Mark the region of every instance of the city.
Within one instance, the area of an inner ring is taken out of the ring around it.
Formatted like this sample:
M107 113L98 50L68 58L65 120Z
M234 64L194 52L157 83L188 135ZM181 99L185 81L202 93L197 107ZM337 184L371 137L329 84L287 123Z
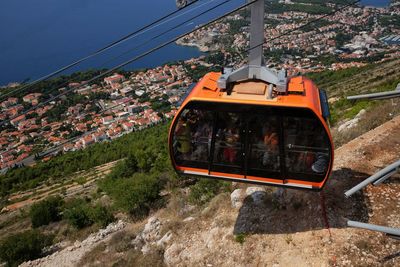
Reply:
M35 109L25 115L17 116L27 108L37 106L45 97L40 93L29 93L19 98L11 97L1 102L0 120L10 120L10 124L0 132L0 167L4 170L11 167L34 164L35 159L47 160L58 153L82 149L93 143L111 140L130 132L140 130L174 116L177 104L185 93L188 86L195 82L188 74L188 70L195 71L198 66L208 68L212 64L223 67L224 60L205 62L205 56L138 72L115 73L94 84L81 86L85 81L71 82L65 87L56 89L59 94L70 88L78 100L72 101L66 96ZM400 4L393 2L391 6L386 8L362 7L351 7L307 26L306 23L317 19L322 15L297 11L285 11L266 14L265 40L271 40L263 45L266 52L267 65L278 68L285 68L290 75L328 70L335 70L353 67L360 67L372 62L380 62L400 57L399 47L400 43ZM245 64L244 53L249 44L248 22L242 13L230 16L208 28L200 30L181 39L177 43L181 45L196 46L202 51L207 51L211 57L216 53L221 53L221 57L232 64L238 66ZM280 1L286 5L294 5L292 1ZM303 30L292 30L303 25ZM13 88L19 84L9 84Z

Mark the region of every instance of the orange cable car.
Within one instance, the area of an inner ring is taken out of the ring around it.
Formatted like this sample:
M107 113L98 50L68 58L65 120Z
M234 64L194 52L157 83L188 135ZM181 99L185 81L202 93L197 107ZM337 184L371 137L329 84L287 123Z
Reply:
M302 76L287 78L284 71L276 72L262 65L262 48L250 50L249 65L235 70L227 69L222 74L214 72L206 74L203 78L192 90L182 104L172 123L169 135L169 150L172 163L178 174L236 181L317 190L322 190L331 172L333 163L333 143L327 121L329 109L325 92L318 89L312 81ZM259 10L264 8L264 2L260 0L252 5L252 17L250 47L254 47L263 40L263 34L258 34L263 27L263 15L260 20ZM258 19L253 16L258 11Z

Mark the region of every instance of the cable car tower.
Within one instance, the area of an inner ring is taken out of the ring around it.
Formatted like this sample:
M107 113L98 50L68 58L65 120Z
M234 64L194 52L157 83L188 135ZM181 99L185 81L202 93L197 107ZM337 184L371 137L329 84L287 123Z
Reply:
M327 181L333 165L333 143L328 125L329 109L325 92L318 89L312 81L305 77L287 77L285 70L276 71L265 66L263 54L264 34L264 0L251 1L250 46L248 64L238 69L225 68L223 73L213 72L207 73L190 92L178 111L172 123L169 136L169 150L172 163L178 174L226 180L316 190L321 190Z

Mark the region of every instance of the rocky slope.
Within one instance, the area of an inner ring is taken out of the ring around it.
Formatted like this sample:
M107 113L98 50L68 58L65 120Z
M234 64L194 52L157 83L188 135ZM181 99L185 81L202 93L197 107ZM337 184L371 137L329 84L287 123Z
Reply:
M91 241L85 241L75 244L47 257L24 265L53 266L125 266L129 265L144 266L330 266L400 266L400 242L389 238L380 233L346 227L346 220L350 219L395 227L400 227L400 189L399 176L394 176L387 182L376 187L370 186L348 199L344 198L344 192L386 165L398 160L400 153L400 115L390 121L363 135L336 150L334 170L330 180L322 194L307 191L283 190L267 187L255 187L242 184L234 184L231 192L218 195L205 207L197 208L181 201L179 197L171 200L167 207L154 213L151 218L140 222L130 223L101 238L88 237ZM326 205L326 218L323 211L323 199ZM181 194L186 195L186 191L182 190Z

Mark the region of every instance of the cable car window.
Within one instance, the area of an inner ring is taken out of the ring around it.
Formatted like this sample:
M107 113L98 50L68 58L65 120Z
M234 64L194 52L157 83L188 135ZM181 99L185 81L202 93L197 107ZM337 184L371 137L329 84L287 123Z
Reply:
M279 135L279 130L278 117L270 112L258 110L259 115L251 116L248 122L248 134L247 171L247 175L260 176L262 177L267 175L272 178L280 178L280 174Z
M208 168L208 164L211 144L213 115L211 111L208 111L196 109L185 109L182 113L176 125L174 136L173 145L176 163L186 166L205 168Z
M243 160L242 143L242 134L243 125L242 120L240 114L228 112L221 111L217 113L217 118L215 131L215 135L214 156L212 162L212 170L230 173L240 173L242 172L241 168Z
M283 120L284 136L285 162L287 174L289 178L302 180L317 181L322 181L324 178L328 170L330 158L330 150L328 137L323 127L317 118L304 116L305 117L286 116Z

